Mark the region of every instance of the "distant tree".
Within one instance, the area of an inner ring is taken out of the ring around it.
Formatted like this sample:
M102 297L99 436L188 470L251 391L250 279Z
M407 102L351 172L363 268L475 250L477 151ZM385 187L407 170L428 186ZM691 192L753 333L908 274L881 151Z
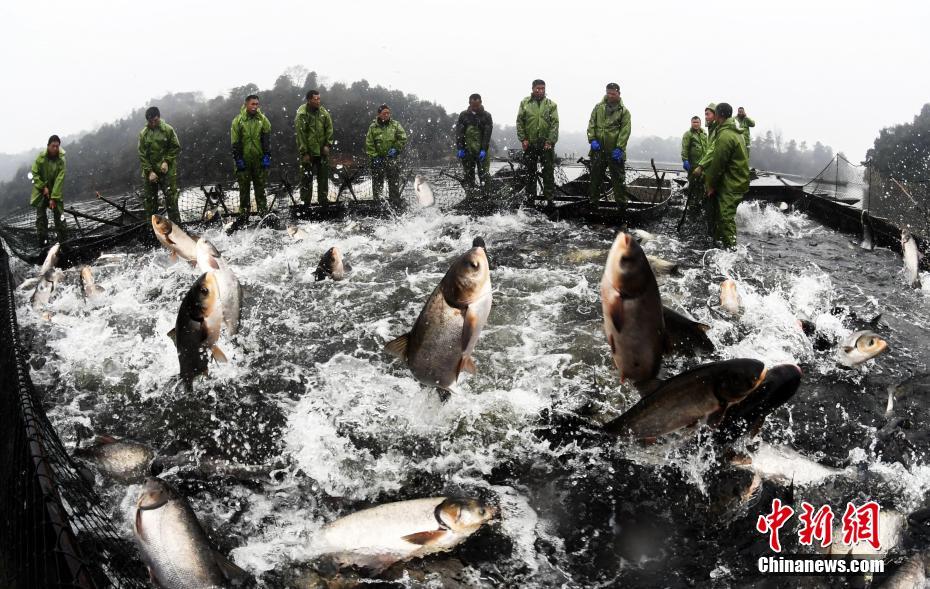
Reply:
M408 156L425 165L446 159L451 152L455 117L436 104L399 91L371 85L367 80L357 81L349 87L338 82L327 88L319 84L317 73L295 65L278 77L271 89L261 90L254 82L233 88L227 95L206 99L199 93L176 93L154 99L132 111L128 117L107 124L64 145L69 162L64 195L68 201L91 198L96 190L111 194L124 193L140 186L142 181L137 152L138 135L145 123L144 110L151 105L159 106L163 119L176 128L182 147L178 180L182 187L220 181L231 182L234 174L229 135L231 121L239 112L247 95L255 93L260 96L262 110L272 123L272 181L283 173L294 174L297 157L293 123L297 108L305 101L306 91L312 88L320 90L324 104L335 120L335 154L364 157L364 138L380 104L387 103L410 136ZM28 164L19 166L12 181L0 184L0 215L27 206L31 187L26 175L32 160Z

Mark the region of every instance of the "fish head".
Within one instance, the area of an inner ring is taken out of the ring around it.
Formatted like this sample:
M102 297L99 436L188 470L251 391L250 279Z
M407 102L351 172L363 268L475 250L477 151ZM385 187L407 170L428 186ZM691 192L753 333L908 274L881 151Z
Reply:
M472 498L447 498L436 509L437 518L452 530L458 532L470 533L476 530L484 524L496 517L498 512L497 508L480 499Z
M81 279L85 284L90 285L94 284L94 280L91 268L86 265L81 268L80 275Z
M866 357L866 359L870 359L880 354L886 350L888 346L887 342L875 333L871 331L862 331L854 334L855 340L855 350L860 354Z
M151 510L160 508L176 497L176 493L173 488L164 481L156 477L147 477L137 501L137 508L140 510Z
M602 282L608 285L618 292L629 294L634 294L643 291L650 282L655 282L655 278L644 252L638 242L628 233L620 232L617 236L608 255Z
M461 308L469 305L491 291L489 264L484 248L479 246L472 248L455 260L441 283L442 292L447 303L452 307Z
M717 397L731 403L740 401L746 397L762 384L766 377L767 371L763 362L754 359L740 358L726 361L719 363L719 369L713 374L714 384L714 392Z
M154 231L158 235L166 236L170 234L173 228L173 223L167 218L153 213L151 220Z
M287 232L289 236L293 237L297 232L297 227L293 225L288 225L286 229Z
M196 248L196 253L198 266L205 271L209 271L212 269L220 269L219 261L221 254L212 243L202 237L197 241Z
M190 309L190 313L193 318L198 320L212 315L219 309L219 291L218 282L213 272L206 272L197 281L192 288L197 291L192 301L193 308Z

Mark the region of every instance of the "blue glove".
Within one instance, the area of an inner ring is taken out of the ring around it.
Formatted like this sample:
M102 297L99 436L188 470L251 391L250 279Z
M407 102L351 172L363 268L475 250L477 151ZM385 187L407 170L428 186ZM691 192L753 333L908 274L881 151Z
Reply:
M600 151L601 147L601 145L599 141L595 139L590 142L591 148L594 151Z
M392 148L388 151L387 155L389 158L393 158L397 156L399 152L396 148Z
M235 161L236 168L239 172L245 170L245 163L243 159L238 157Z
M265 154L262 159L261 166L265 169L269 168L271 164L271 158L269 154Z
M615 148L612 152L612 159L615 161L620 161L623 157L623 150L619 148Z
M384 161L382 157L376 157L372 159L372 165L376 167L382 165Z
M683 160L683 167L686 172L690 172L691 170L691 165L689 160Z
M478 157L479 161L483 161L486 159L487 155L486 151L485 150L481 150L479 151L479 155Z
M466 153L465 149L458 149L457 153L457 157L460 159L464 159L466 154Z

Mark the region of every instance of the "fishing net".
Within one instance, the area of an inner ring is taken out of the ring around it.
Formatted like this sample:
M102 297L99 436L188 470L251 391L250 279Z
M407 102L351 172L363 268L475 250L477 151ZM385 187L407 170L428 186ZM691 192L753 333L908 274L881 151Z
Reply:
M804 191L813 195L849 204L859 204L867 196L868 188L868 183L865 166L853 164L841 155L837 155L817 176L804 185Z
M4 316L0 324L0 482L0 586L5 588L28 589L43 587L146 587L141 566L136 559L134 548L114 527L100 505L100 499L69 456L46 415L33 387L20 342L7 253L0 247L0 312Z

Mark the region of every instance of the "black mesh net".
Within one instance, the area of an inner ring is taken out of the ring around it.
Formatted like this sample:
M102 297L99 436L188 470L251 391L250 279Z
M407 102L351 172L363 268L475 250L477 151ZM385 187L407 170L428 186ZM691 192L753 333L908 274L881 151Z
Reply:
M853 205L861 203L866 197L868 192L868 180L865 166L854 164L841 155L837 155L817 176L804 185L805 192L817 196Z
M0 324L0 474L0 584L3 588L73 587L145 587L143 572L131 543L114 528L107 514L100 506L100 500L64 448L35 394L20 343L7 252L0 247L0 312L4 316Z

